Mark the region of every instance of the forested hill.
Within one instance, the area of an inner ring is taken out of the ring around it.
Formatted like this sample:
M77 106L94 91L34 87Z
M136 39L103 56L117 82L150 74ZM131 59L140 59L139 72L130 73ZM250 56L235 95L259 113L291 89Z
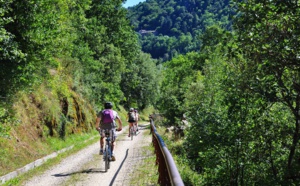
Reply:
M229 6L229 0L160 0L148 0L136 6L128 8L129 12L129 17L131 22L134 26L136 31L143 30L156 30L157 34L172 36L179 36L183 34L191 34L194 36L198 34L205 29L206 26L213 24L217 21L221 21L224 26L229 26L228 18L232 10Z
M226 29L230 29L231 22L230 21L231 15L233 15L235 11L230 5L230 0L161 0L148 0L133 7L128 7L128 16L135 30L141 34L140 39L143 51L151 54L155 58L160 58L164 61L170 59L179 53L180 54L192 51L199 50L200 46L200 41L196 38L201 34L202 34L206 27L216 24L220 25Z

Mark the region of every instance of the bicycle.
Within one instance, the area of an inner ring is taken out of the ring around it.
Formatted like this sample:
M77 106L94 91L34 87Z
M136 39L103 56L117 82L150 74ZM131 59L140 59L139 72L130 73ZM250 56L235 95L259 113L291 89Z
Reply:
M133 140L133 136L135 135L136 137L137 133L135 124L133 124L130 128L130 132L131 140Z
M112 153L111 148L112 150L112 144L111 142L113 137L112 130L110 130L106 129L105 131L104 129L105 137L106 137L105 142L106 140L105 148L103 154L103 159L105 163L105 172L107 172L107 171L110 167L110 162L112 157Z

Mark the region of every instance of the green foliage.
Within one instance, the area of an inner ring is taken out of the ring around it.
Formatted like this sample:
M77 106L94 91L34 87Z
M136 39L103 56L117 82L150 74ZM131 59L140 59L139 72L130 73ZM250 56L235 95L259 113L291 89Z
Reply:
M226 132L231 132L231 130L226 129L228 124L226 117L226 106L222 104L226 94L223 88L223 80L225 76L225 72L226 66L225 59L221 57L222 53L226 51L220 44L218 47L219 42L216 43L207 45L202 47L203 53L201 57L204 62L201 68L202 73L198 73L198 77L188 88L184 97L185 97L184 104L190 117L189 122L193 123L187 134L187 139L184 144L188 154L188 159L193 170L204 175L206 175L204 180L206 183L209 179L209 184L218 184L222 183L214 179L222 179L225 183L226 177L222 177L216 171L220 171L224 168L220 166L222 161L217 158L222 155L221 148L226 148L230 140L226 139ZM211 33L208 28L207 32ZM220 170L216 169L219 167Z
M137 111L139 112L139 116L141 120L142 121L149 121L149 115L150 115L156 112L156 108L154 106L150 106L146 108L141 111Z
M126 71L126 67L130 65L135 59L140 49L137 42L137 36L130 25L126 17L126 10L122 6L123 1L102 1L102 2L87 0L81 1L57 0L49 2L45 0L39 1L35 0L27 1L12 0L1 3L2 12L1 29L3 48L1 67L1 79L3 79L1 89L1 96L7 97L24 88L30 89L32 85L41 83L50 78L48 71L49 68L60 68L74 79L73 88L83 95L90 101L95 104L101 104L105 100L110 100L117 103L125 99L120 86L121 78Z
M11 39L10 43L14 45L17 52L5 54L5 58L1 63L5 73L1 73L1 79L3 79L4 86L0 86L4 88L1 94L3 96L10 96L9 92L13 93L21 89L27 88L37 83L41 83L41 79L47 78L47 68L51 67L55 62L54 58L63 55L68 55L71 51L73 46L72 43L76 37L71 30L73 30L70 17L69 11L72 5L67 0L43 1L35 1L37 0L26 1L12 0L10 4L6 3L4 13L2 16L6 21L2 27L9 34ZM8 50L8 46L2 45L5 46Z
M299 9L296 5L297 1L286 2L272 1L265 2L249 1L246 3L239 3L240 16L235 25L239 36L238 45L242 50L248 59L244 71L245 73L249 74L248 86L252 94L256 97L261 97L261 100L270 104L274 103L287 105L289 114L293 115L295 121L289 121L284 127L294 125L294 129L287 132L286 134L290 140L288 150L289 155L284 158L287 165L287 169L283 170L284 178L280 175L278 181L291 181L295 178L299 178L297 171L299 166L297 162L298 157L299 141L298 134L299 136L299 113L300 103L298 98L300 94L299 83L299 54L298 56L299 46L296 44L299 40L299 29L292 29L298 27L299 23L298 17ZM274 177L279 176L274 173Z
M272 64L268 70L255 59L247 60L248 55L241 55L236 47L242 43L236 42L233 37L216 26L211 26L201 37L202 41L201 54L197 54L198 63L193 62L192 67L186 68L184 60L180 60L177 66L174 60L165 64L167 74L164 77L162 92L167 118L176 122L176 112L184 110L192 126L187 130L183 145L184 150L179 150L183 147L177 148L172 152L177 154L188 163L191 169L199 174L204 179L200 182L205 185L284 185L297 185L299 181L289 179L293 176L298 177L292 172L298 168L296 161L292 161L293 169L286 168L295 148L294 157L298 155L297 145L293 147L295 131L295 110L291 112L291 104L297 109L297 102L289 103L293 97L290 93L296 93L293 89L297 78L296 70L290 69L282 71L282 81L278 83L278 78L270 73L276 63ZM180 86L186 89L185 94L180 94ZM193 77L189 83L181 79ZM193 176L184 175L188 180ZM248 49L255 48L253 43ZM286 88L278 88L284 84ZM247 48L247 41L243 46ZM290 95L289 99L283 97ZM182 72L185 67L187 71Z
M160 81L159 71L155 65L156 61L150 58L150 54L140 53L130 65L128 63L126 73L123 74L122 79L122 90L126 98L124 101L124 105L128 108L134 106L132 107L137 107L142 110L147 107L155 103L157 99L158 95L158 89Z
M173 28L180 30L180 33L185 35L191 32L194 36L194 30L203 30L207 25L202 23L208 19L202 15L206 12L211 15L212 19L215 21L224 16L228 16L230 8L228 2L229 1L202 1L198 0L192 1L161 1L153 0L155 1L144 2L136 6L129 8L128 15L134 25L138 25L136 30L146 29L147 30L158 28L158 33L171 36L170 31Z
M122 74L126 73L126 66L131 64L136 55L139 48L137 44L137 37L133 31L126 17L126 12L124 8L122 8L122 1L103 1L100 3L97 1L92 1L91 8L86 12L88 21L85 32L83 32L83 38L87 43L82 43L78 40L77 42L84 47L77 51L82 55L75 53L73 54L80 59L82 69L77 69L78 75L76 78L77 86L84 95L88 97L91 102L102 107L102 103L107 100L118 103L125 98L120 86ZM89 51L89 55L86 55L86 51Z
M199 61L199 55L196 53L189 53L185 56L181 55L164 64L163 79L161 87L162 94L159 101L159 108L165 112L164 115L168 119L168 123L172 125L175 124L175 118L181 118L182 114L186 113L183 103L184 103L184 94L188 92L188 86L198 77L198 73L196 69L194 69L197 63L202 63L202 61Z
M141 33L140 39L143 51L151 54L153 58L165 61L171 60L175 56L176 53L183 54L193 51L198 51L201 43L198 39L198 36L205 31L207 27L215 24L219 24L230 31L231 23L230 24L231 14L234 14L234 8L230 6L229 1L210 1L206 0L204 1L200 0L186 1L154 0L152 1L147 1L139 4L133 7L128 8L128 16L136 31L145 30L155 30L154 35Z
M25 55L20 49L17 42L15 40L15 36L8 30L5 27L13 22L13 16L9 15L9 12L13 11L12 10L11 5L12 7L13 1L14 0L10 0L6 1L0 1L0 10L1 14L0 25L0 57L1 61L0 64L0 76L1 80L0 85L0 96L3 97L7 95L7 91L9 87L10 89L12 85L13 84L17 83L17 78L19 70L19 63L24 59ZM13 61L15 62L10 62Z
M198 58L203 62L195 65L194 71L188 73L194 73L194 79L187 88L186 94L182 95L178 94L180 90L177 85L181 76L178 70L182 67L176 67L168 72L169 83L164 83L163 94L173 95L166 98L179 109L182 104L188 116L191 127L187 132L184 148L188 156L181 155L189 164L191 168L202 176L204 185L295 185L299 184L297 171L299 167L297 160L299 156L298 131L299 124L298 80L299 72L297 64L298 56L293 51L297 50L296 40L299 30L290 30L285 28L296 28L299 20L293 17L296 9L288 7L286 2L268 2L260 3L256 1L248 1L240 4L241 13L238 18L236 27L239 38L235 40L227 33L215 26L209 27L201 37L202 44L201 53ZM176 111L169 109L168 113L174 113L166 116L175 118ZM281 14L290 14L289 21L285 20ZM172 84L174 88L164 88ZM175 108L170 103L167 107ZM185 73L184 77L191 77Z

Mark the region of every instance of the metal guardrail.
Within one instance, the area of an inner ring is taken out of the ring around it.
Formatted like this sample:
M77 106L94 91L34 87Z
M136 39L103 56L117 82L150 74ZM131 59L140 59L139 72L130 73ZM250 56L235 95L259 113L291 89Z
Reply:
M184 184L179 173L172 156L168 149L167 148L163 140L159 134L157 133L156 128L154 124L153 117L149 116L150 123L152 136L152 142L154 146L155 150L156 158L156 165L158 165L158 169L159 175L158 181L159 185L164 186L171 186L169 185L176 186L184 186Z

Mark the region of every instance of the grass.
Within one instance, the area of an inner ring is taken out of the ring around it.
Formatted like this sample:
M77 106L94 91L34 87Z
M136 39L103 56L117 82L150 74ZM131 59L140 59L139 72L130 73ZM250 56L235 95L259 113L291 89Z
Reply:
M160 185L156 182L158 182L158 167L155 165L156 157L152 156L144 159L143 163L140 164L131 176L130 183L130 185L149 185L153 186L156 185Z
M139 164L139 166L136 166L135 171L134 169L133 174L130 175L130 185L149 185L153 186L160 185L156 182L158 182L158 166L156 166L156 157L154 153L154 147L151 145L146 146L142 147L141 151L143 152L142 155L145 158ZM153 135L151 134L145 134L145 135L147 139L147 137L146 135ZM149 153L150 151L150 155L149 157Z

